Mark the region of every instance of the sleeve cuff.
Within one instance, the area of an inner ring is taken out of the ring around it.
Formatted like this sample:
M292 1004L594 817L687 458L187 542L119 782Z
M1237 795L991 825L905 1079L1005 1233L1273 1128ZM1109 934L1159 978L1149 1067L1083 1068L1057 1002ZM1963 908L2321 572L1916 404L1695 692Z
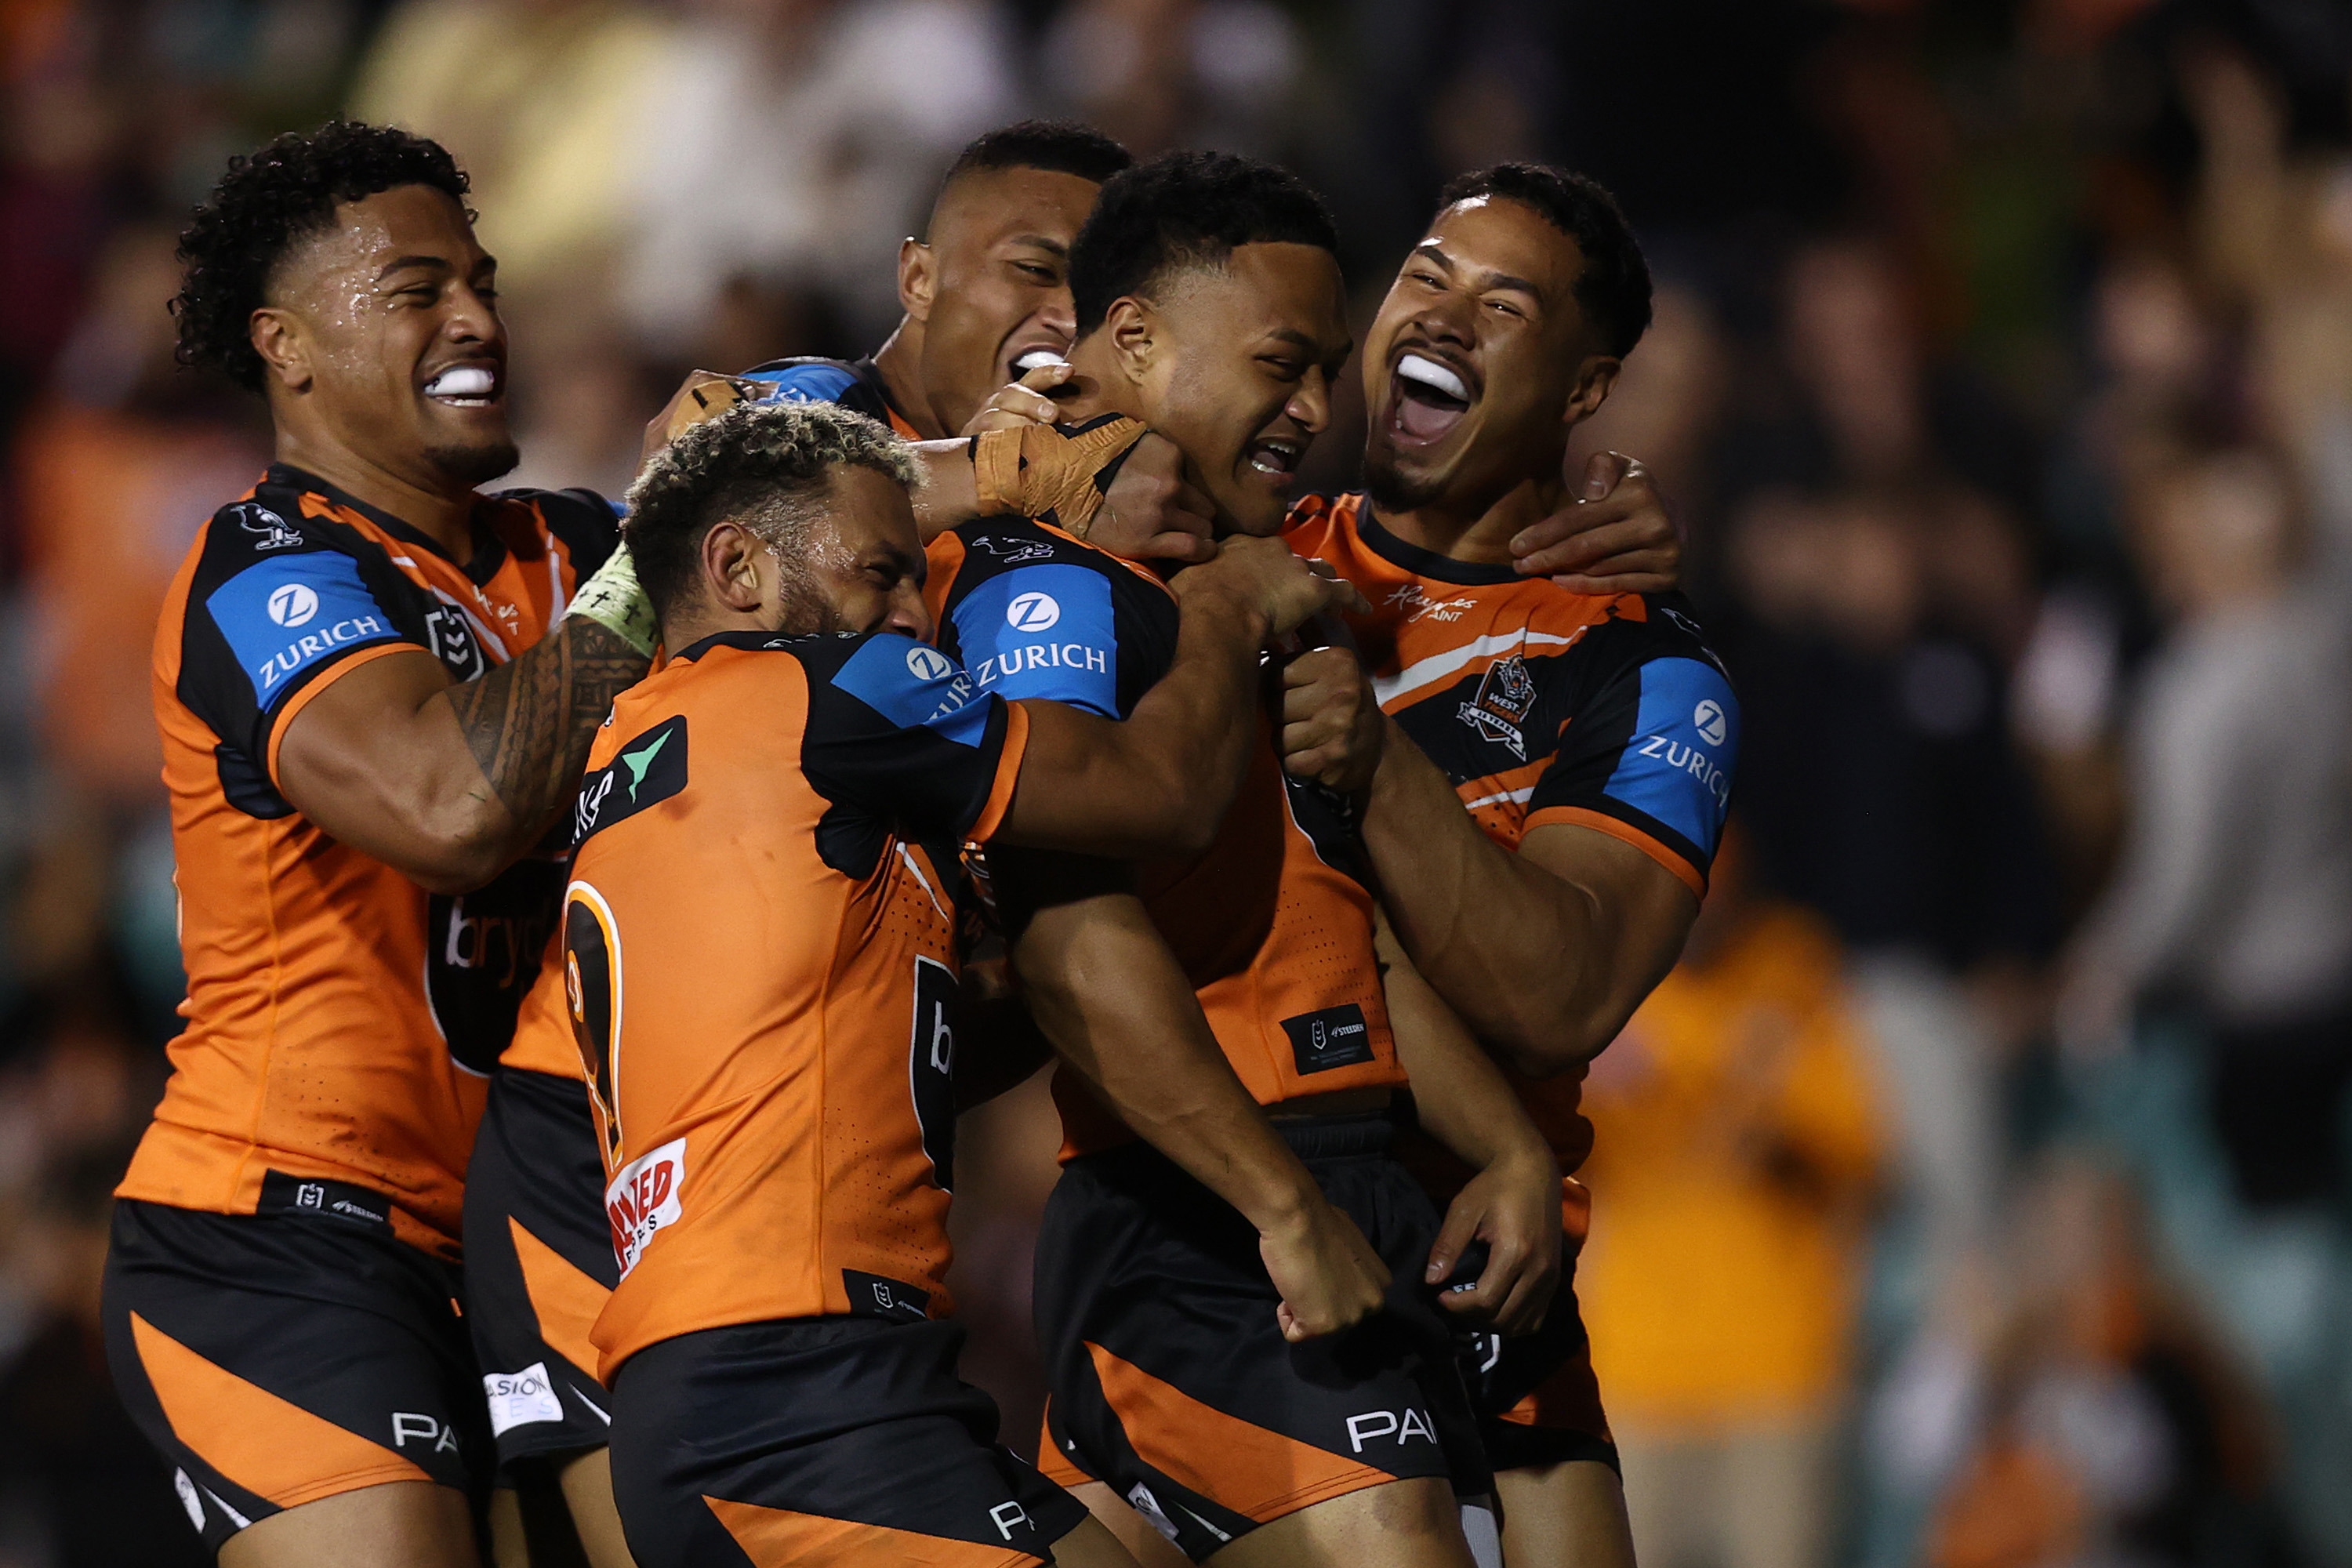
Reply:
M1029 734L1029 717L1020 703L1005 702L1006 721L994 779L987 800L965 837L972 843L985 843L997 831L1011 805Z
M404 640L380 643L362 647L322 668L296 691L270 721L265 767L272 786L283 790L278 774L278 760L282 739L291 720L310 701L345 676L373 659L397 653L427 653L420 645Z
M1642 850L1679 879L1703 900L1708 885L1706 872L1649 834L1618 819L1586 807L1562 805L1543 807L1528 814L1522 829L1528 833L1540 826L1554 825L1572 825L1595 830Z

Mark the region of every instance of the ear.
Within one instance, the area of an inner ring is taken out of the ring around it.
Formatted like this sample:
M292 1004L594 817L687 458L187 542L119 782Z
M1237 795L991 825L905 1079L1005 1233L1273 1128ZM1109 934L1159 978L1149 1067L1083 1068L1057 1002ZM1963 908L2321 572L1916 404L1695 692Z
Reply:
M254 311L248 321L249 342L265 364L267 379L289 393L306 393L313 379L307 337L295 313L282 307L264 307Z
M1166 346L1166 324L1150 301L1132 296L1122 296L1108 307L1103 323L1097 331L1110 347L1114 359L1130 382L1140 385Z
M1594 355L1584 360L1579 368L1575 383L1563 413L1563 424L1571 427L1597 413L1605 401L1622 368L1622 361L1614 356Z
M704 586L715 603L731 612L749 613L760 610L766 601L767 574L774 569L763 542L733 521L720 521L705 536L700 552Z
M936 278L931 247L909 236L902 240L898 260L898 291L902 309L909 318L926 324L935 298Z

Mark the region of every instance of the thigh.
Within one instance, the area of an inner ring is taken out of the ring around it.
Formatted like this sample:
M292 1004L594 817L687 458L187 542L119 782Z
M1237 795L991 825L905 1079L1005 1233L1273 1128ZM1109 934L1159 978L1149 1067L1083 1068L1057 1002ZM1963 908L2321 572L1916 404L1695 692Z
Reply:
M1049 1561L1053 1543L1087 1522L1085 1507L994 1442L993 1403L954 1377L956 1337L947 1324L816 1320L693 1333L641 1351L623 1369L617 1382L612 1481L629 1543L643 1568L907 1563L992 1567Z
M1458 1505L1450 1483L1431 1478L1391 1482L1351 1492L1286 1515L1220 1550L1207 1561L1218 1568L1475 1568L1460 1527Z
M425 1482L390 1482L339 1494L278 1512L238 1532L219 1550L220 1568L313 1568L328 1563L338 1568L474 1568L479 1562L473 1515L461 1493Z
M594 1375L597 1355L588 1335L616 1279L616 1267L603 1207L603 1170L585 1087L572 1079L502 1068L494 1077L468 1173L465 1202L467 1321L480 1368L488 1416L503 1470L548 1457L564 1458L608 1441L610 1397Z
M1636 1560L1624 1491L1615 1466L1593 1460L1575 1460L1537 1468L1497 1468L1496 1479L1504 1559L1511 1568L1633 1568Z
M1283 1340L1274 1315L1278 1300L1245 1222L1155 1156L1135 1152L1073 1163L1050 1202L1038 1248L1035 1310L1054 1399L1050 1421L1057 1452L1109 1488L1197 1562L1266 1524L1347 1495L1409 1479L1439 1481L1451 1496L1457 1465L1477 1449L1449 1337L1433 1304L1401 1295L1391 1310L1352 1333L1294 1347ZM1404 1291L1414 1290L1435 1219L1406 1224L1393 1209L1425 1215L1427 1203L1398 1168L1327 1178L1327 1188L1391 1259Z
M302 1534L387 1508L406 1519L416 1508L436 1514L480 1500L491 1453L469 1349L454 1299L457 1273L389 1237L362 1233L344 1220L213 1215L127 1201L117 1204L105 1280L103 1315L110 1366L127 1412L175 1470L173 1483L192 1522L215 1550L261 1521L350 1493L413 1483L387 1498L311 1512ZM452 1497L412 1504L396 1500L445 1489Z

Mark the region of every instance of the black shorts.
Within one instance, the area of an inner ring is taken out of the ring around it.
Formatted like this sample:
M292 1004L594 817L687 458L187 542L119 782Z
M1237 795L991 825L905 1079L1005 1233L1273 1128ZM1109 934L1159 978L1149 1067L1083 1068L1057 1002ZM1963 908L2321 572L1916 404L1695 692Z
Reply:
M1464 1378L1469 1385L1488 1460L1495 1471L1545 1468L1568 1461L1589 1460L1622 1471L1591 1361L1589 1340L1572 1288L1576 1237L1570 1237L1565 1275L1542 1327L1533 1335L1509 1338L1489 1332L1457 1332Z
M1449 1324L1421 1279L1439 1221L1423 1188L1388 1153L1390 1124L1376 1115L1276 1123L1336 1206L1354 1219L1393 1275L1387 1310L1347 1333L1295 1346L1283 1340L1275 1313L1280 1299L1262 1262L1255 1231L1239 1214L1148 1145L1134 1144L1071 1161L1047 1205L1036 1252L1034 1315L1051 1393L1047 1431L1061 1457L1112 1487L1197 1562L1255 1527L1319 1502L1400 1479L1444 1477L1461 1496L1483 1496L1491 1487Z
M631 1355L617 1376L611 1459L615 1495L629 1546L640 1568L702 1568L718 1562L769 1568L812 1562L904 1562L989 1568L1051 1562L1051 1545L1087 1520L1085 1508L996 1443L998 1412L991 1397L956 1376L964 1331L951 1321L894 1322L866 1318L837 1317L772 1321L703 1331L658 1342Z
M314 1500L394 1480L430 1480L483 1498L494 1456L471 1350L457 1308L461 1271L394 1237L388 1225L334 1216L333 1200L349 1199L344 1212L385 1212L383 1196L333 1183L300 1183L326 1198L319 1212L226 1215L126 1199L116 1202L101 1310L113 1382L132 1420L177 1471L173 1483L191 1521L214 1550L250 1522Z
M597 1356L588 1335L618 1277L603 1202L604 1179L587 1090L581 1081L502 1068L495 1072L467 1175L464 1211L467 1317L502 1472L532 1459L603 1447L609 1439L611 1398L594 1375Z

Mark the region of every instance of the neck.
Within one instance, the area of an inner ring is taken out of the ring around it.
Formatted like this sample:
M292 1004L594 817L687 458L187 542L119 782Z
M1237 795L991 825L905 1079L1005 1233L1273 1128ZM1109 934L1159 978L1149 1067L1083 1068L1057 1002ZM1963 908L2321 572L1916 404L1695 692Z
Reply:
M1071 384L1078 390L1059 401L1062 411L1057 417L1065 423L1074 423L1106 413L1118 413L1139 419L1146 418L1140 397L1140 389L1120 374L1107 335L1098 332L1079 340L1066 356L1075 373Z
M891 402L924 439L941 439L954 433L946 428L931 406L920 372L923 339L923 325L909 316L905 316L873 358L889 393Z
M1514 559L1509 542L1523 530L1560 510L1567 494L1557 466L1539 477L1529 477L1495 499L1439 497L1421 506L1399 511L1377 510L1380 522L1401 540L1454 560L1480 564L1509 564Z
M660 646L666 654L673 655L709 637L723 633L772 631L756 613L733 611L705 598L702 603L682 607L660 619Z
M478 496L472 489L425 488L337 442L322 439L281 423L276 427L275 459L313 474L353 498L391 515L425 534L455 559L464 560L473 544L472 512Z

